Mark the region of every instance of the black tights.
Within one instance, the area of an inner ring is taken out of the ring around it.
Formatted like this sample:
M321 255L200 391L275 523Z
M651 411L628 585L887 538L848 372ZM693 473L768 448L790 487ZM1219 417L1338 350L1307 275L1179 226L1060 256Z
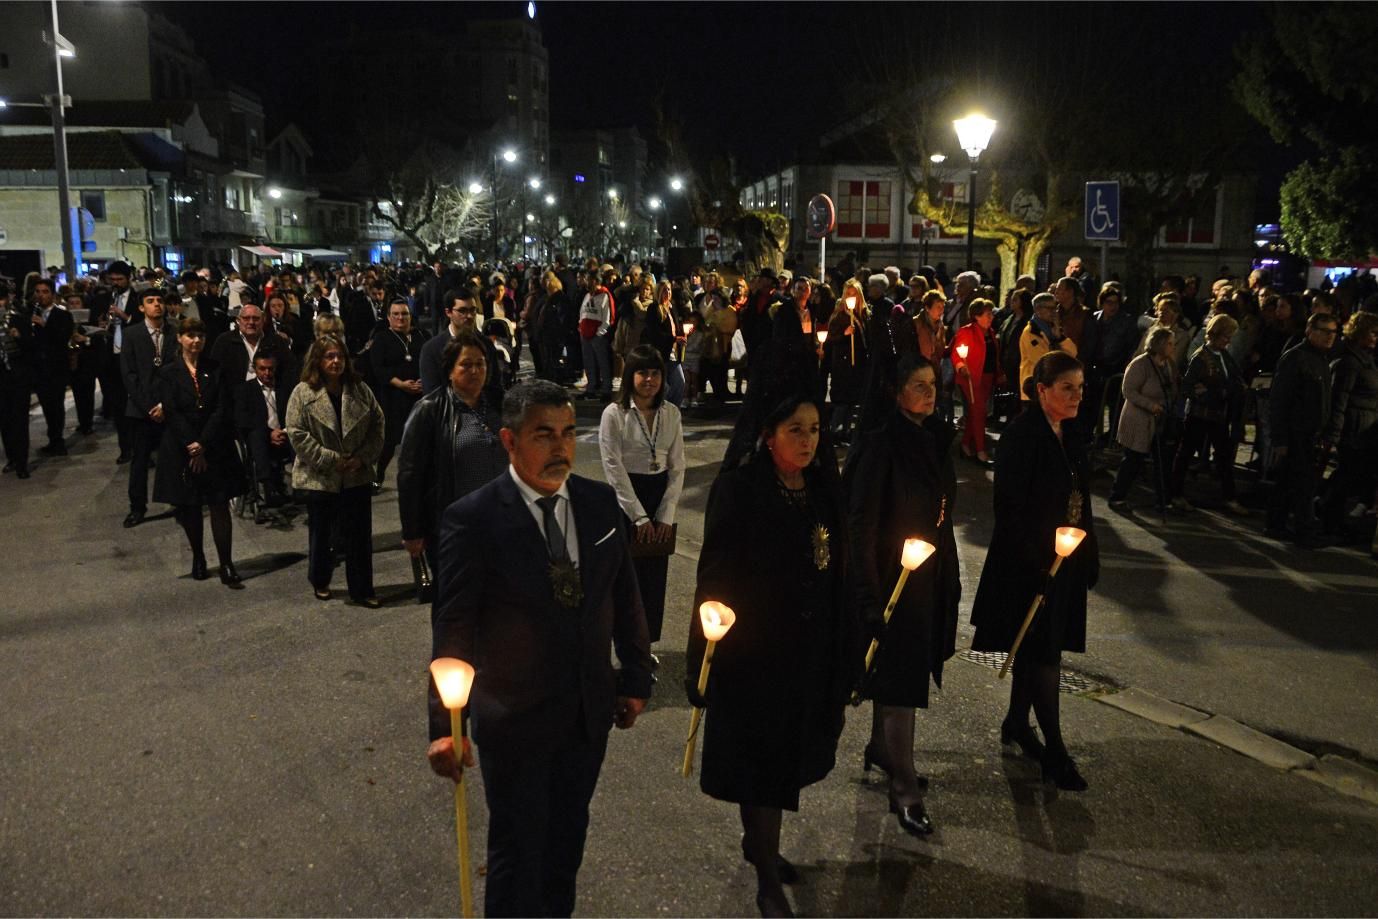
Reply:
M1055 760L1064 756L1066 752L1060 729L1060 701L1059 696L1060 660L1051 664L1036 662L1028 662L1023 658L1017 658L1014 666L1009 709L1006 720L1009 725L1019 727L1027 725L1030 709L1034 712L1041 730L1048 755Z
M902 806L909 806L920 802L922 798L918 777L913 764L913 753L915 722L915 711L912 707L874 704L870 746L871 751L883 751L883 761L889 776L889 791L892 801Z
M232 521L228 502L208 505L213 539L220 565L232 563ZM195 559L204 559L204 525L200 505L177 505L175 512L176 518L186 535Z
M745 858L756 868L758 884L758 896L775 904L784 904L788 907L779 873L779 858L782 812L781 808L741 804L740 809L744 835L743 846Z

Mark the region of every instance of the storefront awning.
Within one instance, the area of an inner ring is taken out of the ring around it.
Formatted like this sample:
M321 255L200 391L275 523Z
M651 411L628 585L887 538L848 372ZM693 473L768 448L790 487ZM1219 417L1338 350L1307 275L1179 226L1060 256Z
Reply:
M241 245L240 249L262 257L275 258L280 258L284 255L281 251L262 245Z
M288 250L290 251L297 252L309 258L322 259L345 259L349 257L348 253L335 250L315 248L300 248Z

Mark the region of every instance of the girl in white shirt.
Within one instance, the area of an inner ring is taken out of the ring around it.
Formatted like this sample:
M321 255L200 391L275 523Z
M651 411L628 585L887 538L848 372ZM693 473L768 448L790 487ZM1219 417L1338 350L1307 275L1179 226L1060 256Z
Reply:
M653 346L641 345L630 351L626 358L619 401L607 405L600 422L599 444L606 478L616 491L620 506L631 523L633 542L643 543L669 540L685 476L683 433L679 408L665 400L665 361ZM634 559L651 641L659 641L663 619L669 555L641 556Z

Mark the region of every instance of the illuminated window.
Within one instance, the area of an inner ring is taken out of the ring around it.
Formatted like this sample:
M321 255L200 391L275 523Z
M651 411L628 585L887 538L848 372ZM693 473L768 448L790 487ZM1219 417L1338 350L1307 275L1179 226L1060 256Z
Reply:
M837 182L837 233L839 237L867 239L889 239L891 235L892 218L891 209L891 183L887 181L855 181L845 180Z

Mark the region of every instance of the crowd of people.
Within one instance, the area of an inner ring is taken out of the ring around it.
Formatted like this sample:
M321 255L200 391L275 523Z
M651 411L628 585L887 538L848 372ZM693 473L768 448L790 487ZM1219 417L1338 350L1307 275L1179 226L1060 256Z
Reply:
M128 528L144 524L154 468L153 500L173 506L192 553L191 578L209 579L202 520L209 515L221 583L243 589L233 558L231 502L249 495L267 511L298 505L307 512L307 578L316 600L331 601L333 571L342 557L350 601L378 608L372 568L372 505L393 462L402 537L421 597L432 602L433 656L470 660L479 671L469 709L477 750L457 741L432 686L428 759L441 776L481 767L490 816L486 904L491 915L569 915L593 796L611 725L632 728L651 691L666 612L668 567L686 475L685 420L736 405L735 425L708 499L693 608L712 599L737 611L736 624L717 650L705 692L694 679L710 647L699 619L690 617L686 695L707 712L700 786L709 797L737 805L762 915L790 915L785 889L799 874L779 850L783 811L798 811L801 790L833 771L847 701L870 700L873 720L861 767L886 774L890 810L905 833L931 834L926 780L914 766L916 719L954 652L962 589L953 515L959 499L957 461L994 468L994 533L972 607L976 651L1007 652L1021 635L1000 740L1038 763L1043 781L1073 793L1088 786L1061 733L1058 688L1062 653L1086 650L1087 596L1100 575L1091 483L1098 464L1120 456L1107 507L1128 514L1131 489L1151 460L1157 506L1189 511L1183 491L1201 462L1213 461L1225 511L1246 516L1233 479L1246 429L1261 471L1274 478L1266 533L1310 547L1342 536L1374 506L1378 446L1378 297L1367 277L1332 291L1278 292L1264 272L1216 281L1205 296L1197 279L1170 277L1141 313L1120 282L1092 280L1077 258L1046 289L1022 276L1004 298L977 273L836 266L817 279L800 270L702 270L667 278L641 265L554 263L469 271L446 265L167 274L117 263L63 287L40 275L1 295L0 408L8 471L27 479L30 393L42 404L49 457L66 453L65 391L72 389L79 437L93 432L97 381L128 478ZM602 405L597 437L604 483L573 475L579 400ZM926 541L933 553L886 603L909 538ZM1085 537L1053 578L1054 530L1070 525Z

